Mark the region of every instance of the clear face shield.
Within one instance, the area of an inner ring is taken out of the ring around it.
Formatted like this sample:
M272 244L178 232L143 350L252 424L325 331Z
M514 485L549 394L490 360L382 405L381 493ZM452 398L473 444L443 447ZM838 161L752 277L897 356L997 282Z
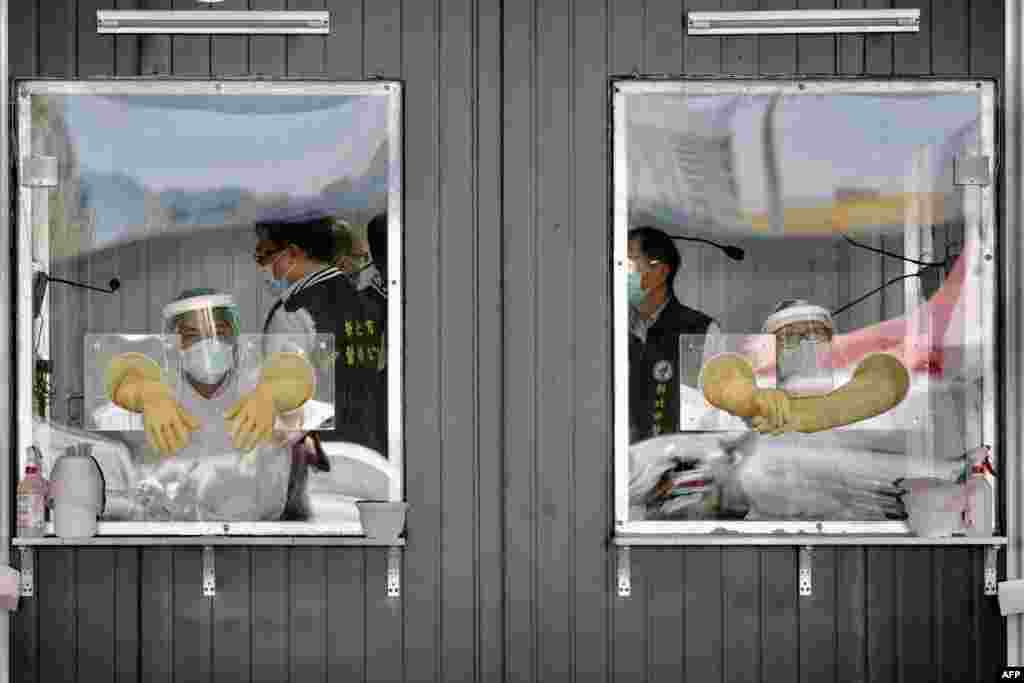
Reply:
M173 350L179 358L183 372L196 382L209 385L217 384L235 367L237 359L237 343L239 332L239 318L233 298L227 294L206 294L176 301L166 306L163 313L164 333L173 339Z
M835 388L832 364L832 340L834 328L829 310L802 300L788 300L780 303L773 314L765 321L764 332L775 335L777 387L794 396L820 396L830 393Z

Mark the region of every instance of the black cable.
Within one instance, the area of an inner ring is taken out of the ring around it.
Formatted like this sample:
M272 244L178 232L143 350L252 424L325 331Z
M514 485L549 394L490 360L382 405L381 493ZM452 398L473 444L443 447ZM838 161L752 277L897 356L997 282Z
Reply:
M745 252L742 248L731 245L724 245L702 238L695 237L673 236L675 240L693 241L708 244L717 248L724 252L731 260L742 261L745 256Z
M925 262L912 259L906 257L895 253L880 249L856 242L847 236L843 235L844 239L855 246L880 254L900 259L907 262L926 267L933 267L946 266L947 262Z
M853 301L832 312L833 317L837 315L868 298L874 294L899 281L912 277L919 277L929 269L924 268L914 273L908 274L894 278L882 285L870 291Z

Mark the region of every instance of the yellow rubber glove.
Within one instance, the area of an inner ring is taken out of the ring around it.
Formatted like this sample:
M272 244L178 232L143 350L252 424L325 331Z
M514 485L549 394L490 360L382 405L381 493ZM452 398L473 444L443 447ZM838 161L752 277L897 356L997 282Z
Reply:
M113 358L104 378L109 397L117 405L130 411L142 414L148 443L159 455L170 456L188 444L191 433L199 428L198 422L180 406L167 386L163 383L158 365L146 356L135 353L127 353Z
M292 411L300 407L312 397L315 385L315 375L311 365L301 354L290 352L275 353L263 368L257 387L228 410L225 417L234 449L245 452L252 451L256 446L271 439L276 417L280 414ZM250 461L252 457L246 457L244 461Z
M742 418L751 418L752 427L757 431L776 434L791 431L811 433L851 424L883 414L900 403L909 391L910 382L909 373L897 358L888 354L874 353L864 358L858 365L849 383L824 396L792 398L780 390L758 389L751 366L743 357L733 354L723 354L709 361L702 370L703 390L706 399L714 406Z

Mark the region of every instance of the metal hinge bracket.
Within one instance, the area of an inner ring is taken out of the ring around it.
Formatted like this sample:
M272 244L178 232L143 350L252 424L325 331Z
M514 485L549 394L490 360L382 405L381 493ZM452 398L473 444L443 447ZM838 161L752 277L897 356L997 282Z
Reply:
M998 594L997 581L997 559L999 547L994 545L987 547L984 571L984 596L994 596Z
M20 549L20 568L19 566L20 578L19 582L20 588L20 596L25 597L34 597L34 557L33 548L24 545Z
M954 157L954 185L963 186L987 186L991 184L991 180L989 168L990 157L982 155L977 156L969 155Z
M59 178L58 170L59 166L57 157L39 155L23 158L20 176L20 185L27 187L52 188L57 187Z
M390 598L398 598L401 594L401 572L402 552L400 547L390 547L388 550L388 555L386 585L386 595Z
M631 594L630 552L629 546L620 546L617 550L617 591L619 597L629 597Z
M812 596L812 550L811 546L803 546L799 552L798 590L801 597Z
M203 563L202 584L203 596L208 597L216 596L216 578L214 556L214 551L212 546L204 546L202 552Z

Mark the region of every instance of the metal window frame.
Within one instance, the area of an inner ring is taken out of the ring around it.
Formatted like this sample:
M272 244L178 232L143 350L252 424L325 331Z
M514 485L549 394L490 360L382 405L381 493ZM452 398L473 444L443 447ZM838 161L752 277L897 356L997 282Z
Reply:
M1006 2L1004 12L1004 70L1002 120L1003 127L1001 176L1002 252L1002 285L1007 304L1003 307L1004 321L1002 339L1005 349L1016 349L1018 353L1003 353L1003 382L1005 451L1018 457L1004 458L1001 475L1003 485L1005 533L1011 540L1006 552L1006 580L1024 578L1024 556L1020 543L1024 520L1024 507L1021 496L1021 484L1024 479L1024 464L1019 456L1024 442L1024 424L1020 419L1023 411L1021 350L1024 340L1024 305L1010 294L1020 292L1024 282L1021 266L1024 262L1024 239L1020 228L1024 215L1024 128L1020 122L1024 111L1024 7L1018 2ZM1024 614L1006 616L1006 656L1008 665L1017 666L1024 664Z
M387 352L388 374L388 458L397 474L391 478L389 500L404 501L403 362L404 331L403 308L403 194L402 83L398 81L337 82L321 81L164 80L118 80L100 81L28 80L16 82L18 151L23 157L31 154L31 115L29 101L33 95L293 95L329 96L362 95L387 97L388 104L387 124L389 152L388 189L388 310L389 341ZM360 523L266 522L112 522L100 522L98 535L123 538L134 536L250 536L305 537L358 536L364 534ZM17 379L13 414L18 427L16 446L5 451L17 453L16 464L32 442L31 387L32 376L31 341L32 335L31 315L18 315L15 329L7 329L9 317L0 315L0 334L9 354L16 349L13 378ZM17 198L19 214L17 230L16 265L4 271L17 277L16 307L32 306L31 280L32 192L20 191ZM3 495L9 495L13 483L8 479ZM9 431L0 429L0 447ZM8 399L6 393L0 396L0 410ZM0 297L1 307L10 305ZM10 239L6 230L1 239ZM0 515L7 515L6 505ZM9 193L7 184L2 192Z
M981 151L995 166L995 88L993 83L976 79L895 81L789 79L769 80L703 80L623 79L611 82L611 123L613 166L613 237L612 258L614 417L613 441L614 455L614 535L633 545L644 545L644 538L708 535L724 532L743 535L739 543L758 544L758 538L781 533L819 536L846 534L861 537L905 535L910 531L904 521L740 521L717 520L683 521L629 520L628 346L624 341L628 332L626 271L629 187L626 138L626 103L628 97L645 94L706 95L830 94L979 93L979 109L983 122L979 134ZM994 367L989 363L985 369L985 397L983 435L998 457L1004 451L997 428L997 387ZM981 208L978 212L980 247L983 253L994 253L995 219L995 187L978 187ZM992 299L982 313L986 327L995 339L995 304L1003 304ZM1014 265L1003 263L1004 270ZM998 271L992 281L1002 276Z

